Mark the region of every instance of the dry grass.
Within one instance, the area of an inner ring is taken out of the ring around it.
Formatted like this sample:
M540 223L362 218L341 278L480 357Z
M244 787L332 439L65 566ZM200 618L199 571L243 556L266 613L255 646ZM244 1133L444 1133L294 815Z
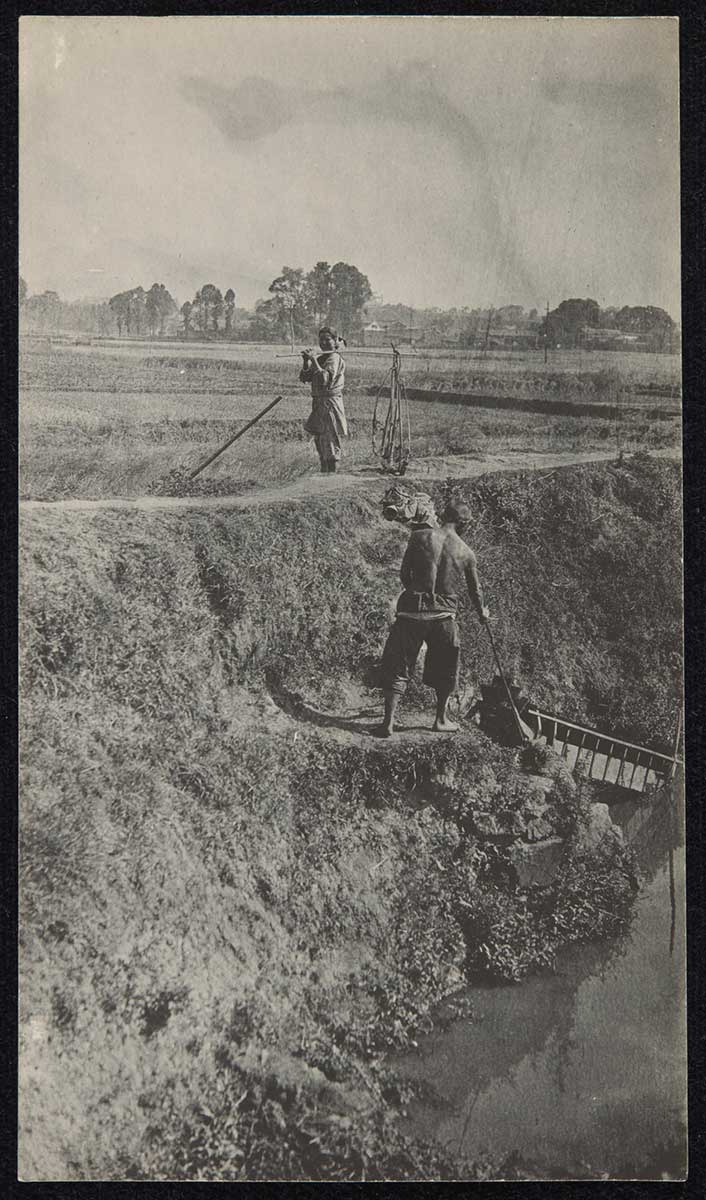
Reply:
M409 348L402 345L403 368L409 379L415 372L452 373L479 373L487 376L504 373L542 375L576 376L587 373L619 373L627 384L680 384L681 362L679 355L658 355L641 353L576 350L551 351L545 364L543 351L487 352ZM97 357L136 362L141 360L163 365L184 358L204 364L258 365L288 373L296 359L281 356L290 354L290 346L256 343L208 343L104 339L87 346L54 344L52 354L67 353L95 363ZM385 359L389 359L389 347L379 347L374 350L351 346L345 352L349 368L374 375L388 368ZM24 344L28 350L49 351L48 346Z
M487 875L470 829L473 812L508 804L517 784L515 759L471 727L456 739L380 743L273 711L264 687L314 702L343 678L367 698L386 630L405 532L382 521L371 502L349 498L231 513L227 510L75 513L38 508L23 514L22 1046L23 1177L33 1178L407 1179L443 1173L431 1155L401 1141L389 1080L374 1062L379 1047L402 1044L430 1006L464 978L466 956L507 977L549 960L556 951L553 913L562 915L562 939L613 932L633 896L624 860L570 861L549 903L530 912L524 896ZM539 704L650 741L673 726L679 683L679 472L672 463L641 459L527 477L497 475L459 486L474 515L473 540L508 667ZM465 676L476 684L493 672L487 640L474 616L460 613ZM570 800L559 790L551 802L571 816Z
M274 349L131 346L64 348L22 355L21 452L21 496L42 499L141 495L172 468L193 468L279 393L285 396L280 405L208 470L209 477L241 487L289 480L318 468L315 452L302 427L309 407L308 388L298 382L296 360L273 360ZM679 421L625 413L621 419L466 408L443 401L443 391L473 390L482 394L524 397L548 396L570 401L614 402L631 377L610 372L556 374L556 362L544 377L535 362L520 375L507 374L516 362L460 364L455 359L430 356L427 363L411 361L405 370L408 386L440 391L438 402L411 402L412 452L415 458L461 454L483 457L512 450L522 452L657 449L678 443ZM386 359L365 359L349 355L346 400L352 435L345 448L345 465L355 468L373 464L370 430L375 399L369 390L383 381L387 367ZM624 356L651 359L642 368L644 378L664 365L658 356Z

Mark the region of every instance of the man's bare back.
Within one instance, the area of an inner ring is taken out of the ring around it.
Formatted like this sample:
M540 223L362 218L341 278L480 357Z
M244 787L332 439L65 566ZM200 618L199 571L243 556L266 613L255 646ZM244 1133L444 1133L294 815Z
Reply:
M434 731L443 733L454 732L459 726L448 717L448 701L457 685L460 642L455 618L459 600L465 586L480 618L484 623L490 614L484 603L474 553L458 534L457 525L466 523L468 509L447 504L440 529L428 528L416 530L411 534L400 571L404 590L398 600L396 618L383 651L381 667L381 681L385 702L384 721L372 731L377 737L392 737L396 710L423 643L427 646L423 680L436 691L437 702Z
M406 591L438 596L457 601L466 589L479 615L483 616L483 599L474 553L452 526L446 525L439 529L420 529L411 534L400 572L401 580Z

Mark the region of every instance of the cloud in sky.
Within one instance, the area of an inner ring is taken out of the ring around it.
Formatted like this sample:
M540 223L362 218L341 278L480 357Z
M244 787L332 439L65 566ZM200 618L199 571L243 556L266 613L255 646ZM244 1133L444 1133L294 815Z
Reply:
M486 156L485 143L472 118L458 110L438 88L431 63L417 59L398 69L389 69L371 86L350 87L340 86L316 89L287 87L260 76L251 76L231 87L197 76L186 76L181 85L184 96L207 112L224 135L235 142L255 140L277 132L282 127L306 116L335 125L361 119L379 120L387 118L415 126L426 125L439 136L452 139L464 155L469 156L473 165Z
M253 141L276 132L293 118L293 108L296 104L296 96L288 95L274 82L258 76L248 77L236 86L228 87L217 81L191 75L182 81L181 90L184 97L208 113L220 131L229 139L235 141Z
M614 120L649 124L664 106L664 97L655 78L648 73L641 72L625 80L598 78L576 79L564 73L557 73L553 78L543 81L543 93L552 104L576 106L604 113Z
M502 213L497 198L499 188L491 165L485 140L476 121L449 101L437 85L432 63L419 59L398 70L388 70L373 86L349 87L338 86L328 89L285 88L270 80L257 76L247 78L233 88L205 79L187 77L182 84L183 95L207 113L224 136L235 144L263 139L289 125L309 119L334 127L361 121L375 123L391 120L418 130L426 128L434 141L455 148L467 170L474 172L480 183L480 192L475 212L482 236L489 241L503 261L503 271L521 290L532 292L536 284L514 231Z
M676 24L672 21L425 18L32 18L21 22L21 262L31 290L52 287L69 296L86 294L101 279L101 291L161 280L183 299L208 277L235 288L242 303L254 303L284 264L307 267L320 259L354 261L386 299L439 305L520 302L533 306L569 295L592 295L602 303L656 303L679 312L679 235Z

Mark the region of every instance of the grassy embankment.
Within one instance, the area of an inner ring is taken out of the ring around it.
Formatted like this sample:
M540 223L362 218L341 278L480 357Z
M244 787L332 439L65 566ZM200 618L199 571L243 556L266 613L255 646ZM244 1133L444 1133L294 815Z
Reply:
M244 512L32 513L24 516L24 740L22 811L22 1174L27 1178L405 1178L485 1174L483 1164L460 1167L401 1137L394 1118L401 1096L378 1058L381 1050L404 1043L434 1002L479 968L508 978L547 963L565 941L615 932L632 898L629 862L610 839L588 851L581 843L587 803L558 778L550 795L552 828L569 840L560 874L548 888L518 889L500 851L478 837L477 812L513 817L528 798L512 752L495 747L472 726L452 740L421 735L387 745L278 713L266 696L298 693L334 713L353 692L365 696L384 637L405 533L383 523L369 502L327 501ZM588 467L541 477L490 477L460 488L478 515L473 536L505 655L530 693L551 708L653 742L671 731L679 664L679 478L671 464L637 460L620 467ZM478 625L464 616L465 674L488 679L493 669Z
M187 350L148 354L127 350L57 350L21 356L21 489L23 497L45 499L145 494L155 482L175 467L196 465L280 392L286 399L208 470L208 479L224 489L242 490L257 484L291 479L316 468L316 454L302 427L309 405L308 388L297 381L298 363L290 359L265 361L197 355ZM622 389L638 384L634 372L612 368L542 372L537 364L524 371L491 369L490 365L433 359L426 364L410 363L405 375L408 386L439 391L439 402L411 402L412 452L415 458L451 454L486 455L514 450L524 452L655 449L678 444L678 419L655 419L651 412L660 401L648 401L643 415L623 414L620 419L461 408L443 401L443 390L515 397L547 397L567 402L641 403ZM347 372L346 403L352 435L344 450L348 469L373 463L370 434L374 400L368 390L385 378L386 360L351 358Z

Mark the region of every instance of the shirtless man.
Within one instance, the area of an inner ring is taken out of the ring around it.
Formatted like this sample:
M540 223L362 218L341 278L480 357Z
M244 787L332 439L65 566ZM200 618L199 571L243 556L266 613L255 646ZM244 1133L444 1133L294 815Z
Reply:
M395 714L422 645L426 642L427 652L423 680L436 691L437 703L434 732L455 732L459 726L450 720L447 713L449 698L457 690L460 643L456 622L458 599L465 587L482 623L489 618L489 610L484 604L474 553L459 535L458 530L467 523L471 513L465 506L448 504L443 514L440 528L423 528L412 532L403 560L400 573L404 589L397 603L396 618L383 651L381 673L385 705L384 721L374 732L382 738L393 735Z

